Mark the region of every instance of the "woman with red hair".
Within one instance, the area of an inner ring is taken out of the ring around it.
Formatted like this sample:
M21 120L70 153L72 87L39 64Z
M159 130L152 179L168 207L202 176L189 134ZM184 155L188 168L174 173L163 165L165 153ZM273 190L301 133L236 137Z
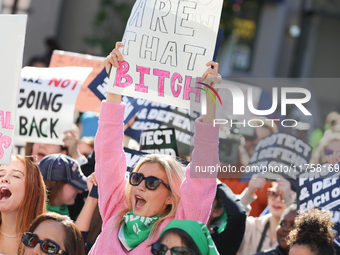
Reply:
M27 231L30 225L37 216L45 212L45 188L42 176L41 175L38 166L27 158L27 157L17 156L12 157L10 166L0 165L0 254L18 254L21 237L23 232Z

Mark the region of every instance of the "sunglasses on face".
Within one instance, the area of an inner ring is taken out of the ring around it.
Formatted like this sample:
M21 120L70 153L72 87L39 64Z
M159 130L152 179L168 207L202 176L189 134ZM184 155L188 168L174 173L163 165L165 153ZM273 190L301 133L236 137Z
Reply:
M30 232L25 232L23 235L21 240L23 244L27 247L31 247L31 248L35 247L39 242L41 251L47 254L54 254L67 255L67 253L61 249L59 245L53 241L43 241L39 239L38 239L36 235Z
M195 253L192 249L185 247L173 247L169 249L168 247L167 246L160 243L153 243L151 246L151 253L155 255L164 255L170 249L171 255L195 255Z
M282 195L274 191L269 190L268 193L268 197L270 197L274 199L277 199L275 198L280 197L280 200L283 201Z
M154 190L162 183L169 191L170 189L170 187L162 180L156 177L152 176L145 177L142 173L134 172L133 171L130 175L129 182L132 186L138 186L144 179L145 181L145 187L150 190Z

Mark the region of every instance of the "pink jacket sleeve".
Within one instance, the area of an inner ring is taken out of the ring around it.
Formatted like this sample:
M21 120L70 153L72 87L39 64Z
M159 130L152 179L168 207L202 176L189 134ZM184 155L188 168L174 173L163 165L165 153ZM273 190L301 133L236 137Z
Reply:
M95 167L96 177L98 182L99 208L103 221L103 227L111 217L124 206L125 196L125 190L126 182L125 175L127 167L125 154L123 150L123 125L125 105L123 104L117 104L110 102L103 101L102 103L97 134L95 140L95 153L96 163Z
M209 123L202 123L202 118L195 121L196 132L194 136L194 149L192 155L192 161L186 170L186 178L182 184L180 192L181 196L180 202L176 214L175 218L180 219L201 221L205 223L208 221L212 204L216 193L216 185L217 171L213 172L211 170L216 169L219 164L218 153L218 146L219 128L218 126L214 127Z

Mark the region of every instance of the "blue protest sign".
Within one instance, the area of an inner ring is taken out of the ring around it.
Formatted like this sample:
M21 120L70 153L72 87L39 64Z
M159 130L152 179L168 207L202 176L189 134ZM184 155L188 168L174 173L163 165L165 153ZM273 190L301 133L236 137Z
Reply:
M324 210L335 210L340 209L340 192L339 165L337 164L333 166L328 164L329 163L324 163L318 167L304 170L306 171L300 174L296 180L297 188L297 201L299 209L303 211L306 211L311 208L320 208Z
M276 133L259 141L252 156L251 156L249 164L244 168L244 172L242 179L250 178L256 172L260 177L264 177L269 179L288 178L295 180L300 173L300 169L307 165L310 159L312 150L310 146L302 140L289 134L280 133Z

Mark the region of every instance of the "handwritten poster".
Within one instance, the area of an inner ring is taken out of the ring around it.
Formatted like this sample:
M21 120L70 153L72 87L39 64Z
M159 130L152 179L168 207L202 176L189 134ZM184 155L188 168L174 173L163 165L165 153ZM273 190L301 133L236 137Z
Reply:
M124 46L121 50L125 60L120 62L121 69L111 68L108 91L133 97L147 99L187 109L200 111L201 85L195 82L197 77L201 77L207 69L206 64L213 59L223 0L204 0L184 1L162 0L137 0L130 15L122 41Z
M68 67L44 68L24 67L21 73L21 79L19 95L16 132L15 133L17 138L26 142L35 142L53 144L63 144L63 140L64 136L63 132L72 128L75 104L81 87L83 83L91 72L93 68L83 67Z
M99 113L100 111L101 101L89 90L88 86L101 72L104 68L104 58L95 56L77 53L64 51L55 50L52 55L50 63L50 67L65 67L69 66L82 67L92 67L93 69L86 80L84 82L80 90L78 98L75 106L75 110L82 112L90 111Z
M22 66L23 49L24 45L27 15L0 15L0 32L1 36L0 59L0 91L1 89L0 98L0 164L9 165L13 146L14 131L16 110L17 96L20 79L20 73Z

